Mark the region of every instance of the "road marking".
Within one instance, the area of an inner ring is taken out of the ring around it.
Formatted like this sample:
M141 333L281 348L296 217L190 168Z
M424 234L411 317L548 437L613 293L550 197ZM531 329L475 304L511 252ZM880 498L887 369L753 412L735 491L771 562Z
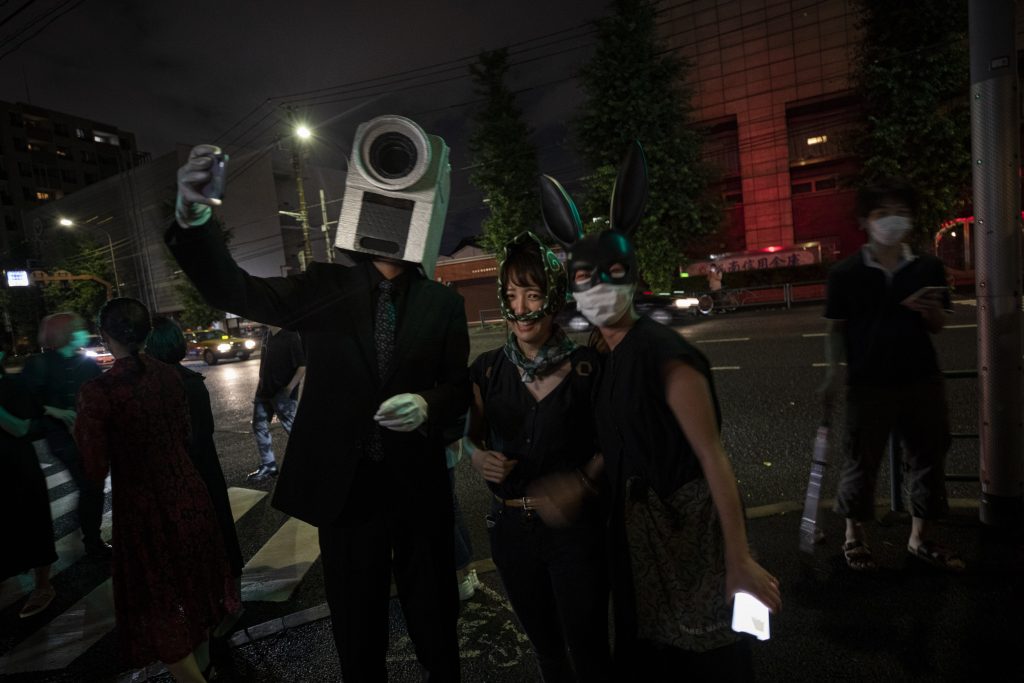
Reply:
M257 601L284 602L289 598L320 553L317 529L301 520L290 518L280 528L243 567L242 586L242 601Z
M818 363L812 363L811 366L814 367L829 367L830 364L825 362L820 362ZM847 366L846 362L840 362L839 365L842 366Z
M267 492L236 487L230 487L227 489L233 520L236 522L263 498L267 495Z
M944 329L957 329L976 328L978 324L959 324L955 325L946 325Z
M748 341L751 339L748 337L742 337L738 338L725 338L721 339L699 340L695 343L707 344L718 343L739 342L744 341Z
M78 602L14 648L0 660L0 672L7 674L21 672L63 669L87 650L114 627L112 581L108 579Z
M54 520L76 509L79 495L77 490L55 500L50 504L51 514L51 518ZM104 494L110 493L111 488L111 483L109 474L105 481Z
M827 333L820 332L818 333L808 333L802 334L802 337L807 338L819 337L823 337L827 336Z
M741 370L740 366L716 366L711 368L712 371L721 370Z
M48 489L51 489L64 483L71 480L72 478L68 470L66 469L46 477L46 484Z

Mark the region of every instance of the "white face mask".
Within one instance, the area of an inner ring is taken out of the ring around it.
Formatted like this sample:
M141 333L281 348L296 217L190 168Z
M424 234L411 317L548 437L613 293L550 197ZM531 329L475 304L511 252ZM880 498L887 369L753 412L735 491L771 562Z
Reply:
M616 284L602 283L582 292L574 292L573 296L577 303L577 310L593 324L600 327L607 326L620 320L632 306L634 288L634 284Z
M892 246L899 244L912 227L912 223L909 218L892 215L868 222L868 231L872 240L883 246Z

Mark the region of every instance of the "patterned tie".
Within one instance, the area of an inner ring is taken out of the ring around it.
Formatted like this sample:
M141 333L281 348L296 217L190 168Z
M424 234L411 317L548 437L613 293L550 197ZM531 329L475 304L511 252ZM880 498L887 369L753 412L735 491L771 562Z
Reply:
M378 284L379 292L376 309L374 331L374 337L377 360L378 379L382 381L387 375L392 366L395 343L395 331L396 313L393 298L394 285L390 280L384 279ZM366 450L366 455L370 460L378 462L383 460L383 450L380 427L374 424Z
M378 379L383 380L391 368L394 354L396 313L393 298L394 283L384 278L378 285L379 293L376 310L374 335L377 358Z

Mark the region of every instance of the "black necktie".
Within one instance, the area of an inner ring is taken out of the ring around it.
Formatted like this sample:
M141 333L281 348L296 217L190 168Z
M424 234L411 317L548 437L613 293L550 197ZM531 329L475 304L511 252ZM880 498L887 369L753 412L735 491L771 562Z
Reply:
M392 366L395 343L395 329L396 313L393 298L394 285L390 280L384 279L378 285L379 293L375 314L374 337L377 361L378 378L382 383ZM383 448L380 427L374 423L366 451L366 455L370 460L380 462L383 458Z
M393 298L394 283L384 278L378 285L379 293L376 310L374 335L377 359L378 378L383 381L392 366L395 343L395 331L396 313Z

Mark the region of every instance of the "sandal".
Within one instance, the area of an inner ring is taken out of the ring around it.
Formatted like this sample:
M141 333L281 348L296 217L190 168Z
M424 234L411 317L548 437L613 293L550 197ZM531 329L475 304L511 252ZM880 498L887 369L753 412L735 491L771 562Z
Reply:
M911 556L935 567L955 573L963 573L966 569L966 563L957 553L952 550L932 541L922 541L916 549L908 545L907 549Z
M18 614L20 618L28 618L40 613L48 607L56 596L56 590L51 586L50 587L36 589L30 594L28 599Z
M868 546L860 540L854 540L843 543L842 548L847 565L854 571L873 571L877 569L870 550Z

